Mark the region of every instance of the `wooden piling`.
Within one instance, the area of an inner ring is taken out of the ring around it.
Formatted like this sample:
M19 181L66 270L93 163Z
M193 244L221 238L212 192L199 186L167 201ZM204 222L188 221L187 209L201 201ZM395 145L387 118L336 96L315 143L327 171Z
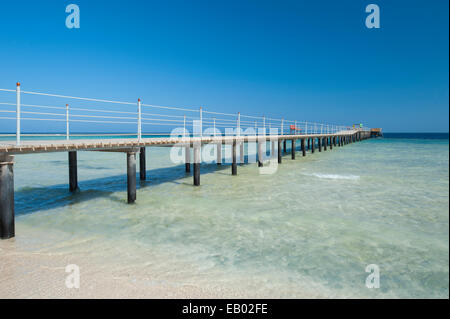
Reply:
M258 163L258 167L263 167L263 156L262 145L262 141L258 139L257 144L257 151ZM264 139L264 143L266 142Z
M333 137L329 137L329 145L331 151L333 148Z
M327 151L327 137L323 138L323 141L324 151Z
M233 176L237 175L237 161L236 163L237 158L236 151L237 153L236 144L236 140L233 140L232 149L232 174Z
M199 145L194 145L193 151L194 155L194 167L193 182L194 186L200 186L200 160L201 146Z
M71 192L75 192L78 188L77 169L77 152L75 151L70 151L69 153L68 151L69 171L69 189Z
M322 138L318 138L318 149L320 153L322 150Z
M287 142L285 138L283 141L283 149L285 155L287 152Z
M0 239L7 239L11 238L15 236L15 227L14 204L14 177L13 164L14 156L0 154Z
M279 138L277 141L277 151L278 163L281 164L282 162L282 156L281 141Z
M305 157L306 155L305 143L305 139L303 137L301 140L301 144L302 156Z
M186 173L190 173L191 169L191 163L190 165L191 159L191 152L189 144L188 146L185 146L185 169Z
M244 141L242 141L238 144L240 144L240 164L244 164L245 162L244 146Z
M145 147L141 147L140 149L139 158L139 162L140 166L139 167L140 175L140 179L141 181L145 181L146 179L146 149Z
M216 161L219 166L222 164L222 142L218 142L220 143L217 143L217 161Z
M295 157L295 141L293 138L291 141L291 157L294 161Z
M311 148L311 138L308 138L308 150L312 149Z
M314 153L315 151L315 141L313 137L311 140L311 153Z
M134 203L136 200L136 153L134 152L127 152L127 193L128 203Z

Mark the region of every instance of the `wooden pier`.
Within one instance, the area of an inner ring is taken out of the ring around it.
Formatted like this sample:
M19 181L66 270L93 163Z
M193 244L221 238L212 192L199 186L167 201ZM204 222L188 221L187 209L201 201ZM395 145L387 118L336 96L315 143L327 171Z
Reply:
M240 163L244 163L244 143L256 143L258 157L257 162L260 167L264 165L264 158L262 152L264 143L271 142L271 158L278 158L278 163L282 164L282 154L287 155L287 143L291 145L291 157L294 161L299 143L302 156L306 156L308 150L314 153L317 145L319 152L331 150L336 146L340 147L350 143L360 141L371 137L370 131L364 130L349 130L330 134L290 135L272 135L201 137L156 138L130 139L83 140L23 141L19 146L13 141L6 141L0 142L0 239L7 239L15 236L14 221L14 155L54 152L68 152L69 189L72 193L78 189L77 163L77 151L121 152L126 153L128 203L134 203L136 199L136 180L137 176L136 163L136 155L139 154L139 175L141 180L146 180L146 147L176 146L185 148L185 169L187 173L191 173L191 164L193 164L193 185L200 186L201 147L208 144L217 145L217 165L222 165L222 145L230 145L232 149L231 175L237 175L238 171L237 160L237 147L240 147ZM191 149L193 149L193 160L190 159Z

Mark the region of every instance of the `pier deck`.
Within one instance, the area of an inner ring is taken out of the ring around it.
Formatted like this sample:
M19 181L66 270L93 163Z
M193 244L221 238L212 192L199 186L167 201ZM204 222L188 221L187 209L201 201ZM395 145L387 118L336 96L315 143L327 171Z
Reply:
M269 135L247 136L186 137L158 138L142 138L140 141L135 138L125 139L119 139L115 138L109 139L85 139L63 140L36 140L30 141L22 140L21 145L16 145L16 141L0 141L0 154L8 155L51 152L78 151L101 150L117 150L157 146L171 146L178 145L183 146L190 145L191 147L195 144L212 144L216 143L231 144L235 141L238 143L245 142L250 142L280 140L296 140L317 138L315 139L343 136L352 136L359 132L355 130L332 134L289 135Z

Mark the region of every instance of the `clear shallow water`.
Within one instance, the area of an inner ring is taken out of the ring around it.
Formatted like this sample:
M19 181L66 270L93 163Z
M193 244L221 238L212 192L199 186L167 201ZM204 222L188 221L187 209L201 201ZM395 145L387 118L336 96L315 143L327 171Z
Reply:
M201 187L192 187L192 176L185 176L184 167L169 163L169 148L147 148L147 165L149 181L140 185L135 205L126 205L126 159L124 154L92 152L80 152L78 161L81 192L71 195L67 190L68 170L66 153L17 156L15 168L16 206L18 243L23 248L35 252L78 254L101 261L106 267L119 264L122 269L178 283L190 283L217 289L224 287L248 292L249 296L290 297L430 297L449 298L449 139L413 139L387 138L360 142L302 158L298 152L295 162L287 155L274 175L260 175L255 164L238 166L238 177L231 177L231 166L202 165ZM376 263L380 268L380 289L365 288L365 266Z

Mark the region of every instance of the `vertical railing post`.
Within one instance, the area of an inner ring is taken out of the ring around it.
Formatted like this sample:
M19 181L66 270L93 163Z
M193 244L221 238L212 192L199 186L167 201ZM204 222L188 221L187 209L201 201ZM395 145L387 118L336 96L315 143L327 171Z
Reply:
M305 135L307 135L308 131L307 120L305 123Z
M202 133L203 121L202 108L201 106L199 110L200 122L200 137L202 137Z
M284 135L284 119L282 119L281 122L281 134L279 135Z
M20 146L21 134L21 91L20 84L21 83L17 82L16 87L16 144Z
M237 127L237 136L240 136L240 112L238 112Z
M263 125L264 135L263 133L264 137L266 134L266 126L265 122L266 124L265 117L264 115L263 118Z
M69 137L69 106L70 105L66 104L66 140L67 140L71 139Z
M297 122L295 119L294 124L294 135L297 135Z
M216 119L214 116L213 121L213 126L214 138L216 135Z
M183 137L186 138L186 115L184 115L183 118Z
M138 137L138 141L141 141L142 137L142 125L141 118L142 120L141 111L141 100L139 97L138 102L138 133L137 131Z

